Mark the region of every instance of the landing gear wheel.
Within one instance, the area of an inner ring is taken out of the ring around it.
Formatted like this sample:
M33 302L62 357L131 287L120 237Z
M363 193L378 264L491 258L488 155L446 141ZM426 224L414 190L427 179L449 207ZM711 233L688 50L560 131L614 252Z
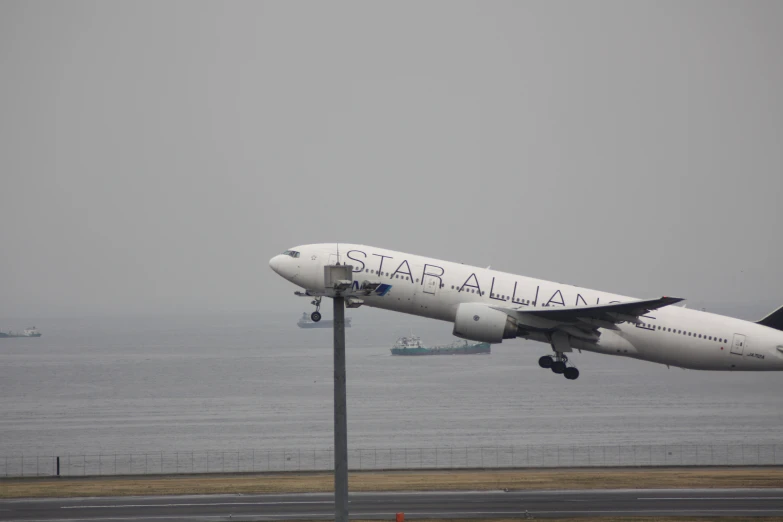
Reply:
M557 374L563 374L565 370L566 372L566 367L565 362L559 360L553 362L551 368L552 371Z
M565 378L569 380L574 380L578 378L579 374L579 372L577 368L573 367L569 367L565 369L563 373Z
M320 321L322 316L321 316L320 312L316 311L311 314L311 320L314 322L318 322Z
M546 369L551 368L554 362L553 358L551 356L545 355L540 358L538 362L540 367Z

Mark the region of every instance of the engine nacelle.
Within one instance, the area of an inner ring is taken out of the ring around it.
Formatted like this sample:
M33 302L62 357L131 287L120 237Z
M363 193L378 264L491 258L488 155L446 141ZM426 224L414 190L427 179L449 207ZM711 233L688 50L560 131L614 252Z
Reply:
M458 337L475 341L493 343L501 343L503 339L517 338L517 321L502 311L496 310L480 303L463 303L458 306L452 334Z

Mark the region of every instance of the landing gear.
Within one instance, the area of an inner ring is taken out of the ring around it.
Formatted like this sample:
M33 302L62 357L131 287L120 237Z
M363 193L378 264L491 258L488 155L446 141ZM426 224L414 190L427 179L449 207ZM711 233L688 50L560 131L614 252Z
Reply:
M311 320L314 322L318 322L320 321L322 317L319 311L321 302L321 297L317 297L310 303L316 306L316 310L311 314Z
M579 374L578 369L572 366L568 368L567 364L568 360L567 356L560 352L555 352L555 357L547 355L541 357L538 362L540 367L546 369L551 369L552 372L556 374L562 374L567 380L574 380L578 378Z

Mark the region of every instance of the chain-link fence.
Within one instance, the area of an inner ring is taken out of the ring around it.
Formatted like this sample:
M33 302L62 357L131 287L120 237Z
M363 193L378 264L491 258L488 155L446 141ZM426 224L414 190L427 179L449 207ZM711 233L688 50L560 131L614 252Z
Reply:
M783 465L783 444L701 444L697 445L608 445L598 446L550 445L491 447L376 448L349 450L349 470L454 469L560 467L716 466ZM147 474L312 471L334 470L333 449L248 450L81 454L69 454L58 456L0 455L0 476L14 477L25 476L141 475Z

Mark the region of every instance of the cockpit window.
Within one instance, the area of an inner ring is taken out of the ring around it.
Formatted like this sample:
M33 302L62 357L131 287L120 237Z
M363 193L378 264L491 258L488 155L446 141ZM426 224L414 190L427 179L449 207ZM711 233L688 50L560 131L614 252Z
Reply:
M282 255L287 255L293 258L298 258L300 257L300 253L297 251L289 250L287 250L283 252Z

